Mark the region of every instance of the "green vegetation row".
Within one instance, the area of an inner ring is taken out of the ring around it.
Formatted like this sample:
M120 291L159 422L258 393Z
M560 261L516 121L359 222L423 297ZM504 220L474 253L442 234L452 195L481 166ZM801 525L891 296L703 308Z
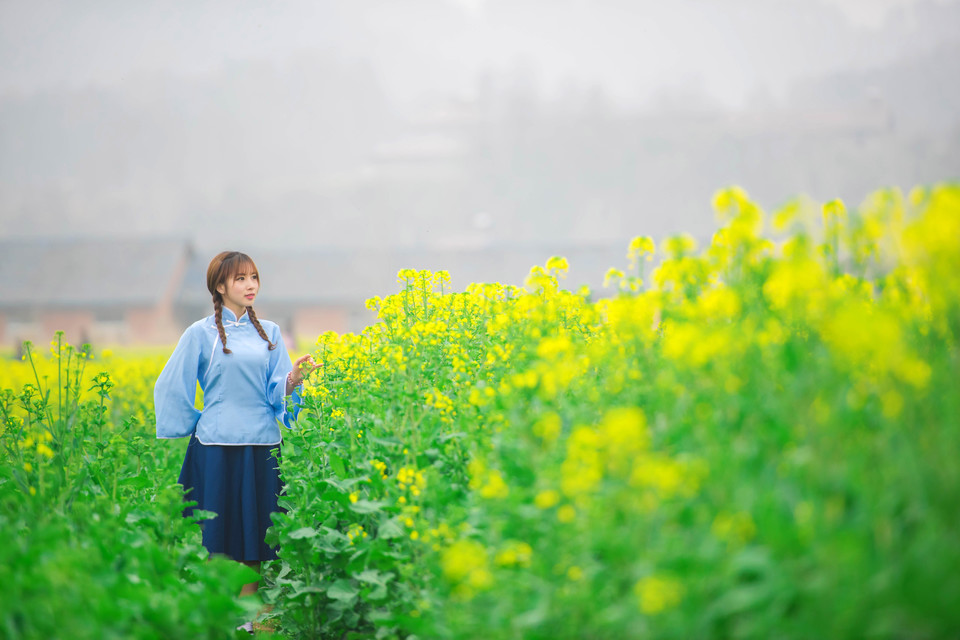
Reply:
M660 265L648 276L644 270L657 248L643 236L630 243L627 269L608 272L612 298L561 289L566 262L560 257L532 270L523 288L481 283L455 294L444 272L401 271L398 294L368 301L381 320L358 335L321 335L316 356L324 365L308 389L308 406L285 446L282 470L289 489L275 531L284 565L273 593L283 604L282 627L298 637L455 638L943 638L958 633L960 502L960 404L957 338L960 327L960 188L947 185L903 195L893 189L874 194L855 212L835 201L819 207L798 199L769 217L737 187L720 192L714 202L721 224L710 245L699 250L688 236L671 237L660 249Z
M280 560L267 566L263 597L272 603L276 636L294 638L945 638L960 632L959 521L960 468L952 461L960 447L960 187L943 185L911 192L878 191L854 211L837 201L821 206L798 199L768 216L737 187L719 192L714 203L721 224L709 245L700 249L685 235L661 243L639 236L629 246L626 266L608 271L606 292L562 289L567 263L560 256L531 271L523 287L483 283L452 293L447 273L403 270L397 294L368 301L380 320L359 334L321 335L297 429L285 432L281 469L287 488L269 538L280 544ZM235 595L251 574L232 562L207 561L196 522L181 517L182 493L176 482L186 442L153 440L152 386L164 358L126 358L69 347L58 336L45 359L32 348L0 372L0 531L7 544L0 546L0 638L101 638L230 637L245 607Z
M4 390L0 391L0 534L0 580L5 588L0 603L0 639L160 639L185 637L230 639L246 608L235 596L252 571L227 560L207 561L195 519L183 519L183 491L176 481L186 443L156 444L151 389L163 363L164 355L122 360L102 352L95 360L89 347L74 348L58 333L46 357L26 342L22 362L3 363Z

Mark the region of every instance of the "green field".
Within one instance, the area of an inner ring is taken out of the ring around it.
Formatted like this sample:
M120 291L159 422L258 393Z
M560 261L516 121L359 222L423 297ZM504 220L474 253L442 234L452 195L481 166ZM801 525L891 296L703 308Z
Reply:
M951 638L960 635L960 464L960 187L943 185L911 191L880 190L855 209L796 200L768 215L736 187L717 193L718 230L702 249L686 236L634 239L600 292L564 290L565 259L558 257L532 269L522 286L480 283L452 293L446 272L400 271L397 295L367 301L380 320L359 334L320 335L297 429L285 433L281 468L287 488L269 538L280 544L280 560L265 566L261 598L274 608L263 616L277 638ZM260 607L235 597L250 573L229 561L207 562L196 523L180 518L181 496L176 480L186 441L155 441L151 388L166 355L90 354L59 340L3 367L0 487L0 577L0 638L105 638L234 637L236 624Z

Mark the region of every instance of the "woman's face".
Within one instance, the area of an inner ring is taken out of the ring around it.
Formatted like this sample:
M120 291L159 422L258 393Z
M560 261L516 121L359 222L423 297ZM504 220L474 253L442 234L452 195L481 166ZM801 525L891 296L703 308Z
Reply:
M217 287L218 292L222 293L224 305L231 309L239 319L245 308L252 305L260 287L258 274L254 271L252 265L244 265L231 277Z

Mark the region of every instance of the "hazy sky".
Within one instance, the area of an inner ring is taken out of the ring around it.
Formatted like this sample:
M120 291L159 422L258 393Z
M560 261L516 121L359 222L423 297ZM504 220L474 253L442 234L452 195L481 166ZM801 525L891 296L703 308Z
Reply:
M837 7L856 25L872 28L879 26L890 12L899 7L908 7L918 0L827 0L827 3ZM448 0L472 13L480 13L483 9L485 0ZM768 0L773 4L778 0ZM950 0L940 0L945 2Z
M773 205L801 191L817 197L860 197L877 185L925 183L958 175L960 92L953 81L960 58L960 0L0 0L0 236L63 233L185 233L198 238L225 231L262 243L256 220L282 210L289 226L307 230L296 241L343 243L453 244L478 237L476 219L497 238L539 238L546 220L555 238L609 238L640 229L660 233L710 222L709 197L716 188L737 182Z
M837 7L855 24L870 28L878 27L892 10L902 7L909 7L916 4L917 0L828 0L828 3ZM945 3L951 0L940 0Z
M768 20L777 5L787 7L784 20L795 20L798 3L792 0L769 0L757 5L742 0L626 1L611 4L629 18L620 33L612 32L609 23L592 25L581 19L582 32L563 31L563 46L530 28L531 21L515 28L503 24L483 32L470 26L483 22L493 0L445 0L453 15L443 16L445 26L462 21L459 33L432 33L428 41L415 35L405 40L402 25L406 18L427 24L442 8L420 0L355 0L349 12L368 11L369 18L348 17L336 1L201 0L160 2L117 0L78 3L71 0L3 0L0 9L0 93L28 93L39 90L123 82L130 74L155 71L184 75L209 73L235 60L255 59L281 62L306 51L333 49L340 55L360 57L399 43L422 53L436 78L412 78L397 72L396 87L391 87L388 72L387 89L416 91L432 82L447 91L459 76L464 88L472 85L478 67L532 65L541 76L556 83L570 77L596 81L624 99L646 98L640 87L697 81L722 102L737 103L754 87L761 72L755 50L741 45L742 34L731 35L730 17L762 5ZM867 29L878 28L894 9L913 7L919 0L821 0L852 22ZM563 5L567 15L589 15L589 0L567 0ZM774 60L781 55L774 39L767 48ZM800 63L784 61L785 76ZM538 7L547 30L552 17ZM824 37L828 39L831 25L825 25ZM641 64L646 58L657 64Z

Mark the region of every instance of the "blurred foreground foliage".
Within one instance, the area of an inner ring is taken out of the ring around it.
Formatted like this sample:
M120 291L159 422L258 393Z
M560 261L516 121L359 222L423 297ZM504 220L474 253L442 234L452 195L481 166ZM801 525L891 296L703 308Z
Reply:
M799 199L768 216L737 187L718 192L714 202L720 225L709 245L699 250L690 236L672 237L657 248L651 238L638 237L628 247L628 266L607 273L610 298L560 288L567 261L558 257L531 271L524 287L476 283L462 293L450 292L447 273L401 270L399 294L368 300L380 321L357 335L323 334L315 357L324 363L306 390L308 406L287 440L282 468L289 490L276 533L284 565L270 596L283 602L282 626L297 637L458 638L944 638L960 634L960 545L960 464L960 404L957 338L960 331L960 188L943 185L911 192L878 191L853 211L837 200L821 206Z

